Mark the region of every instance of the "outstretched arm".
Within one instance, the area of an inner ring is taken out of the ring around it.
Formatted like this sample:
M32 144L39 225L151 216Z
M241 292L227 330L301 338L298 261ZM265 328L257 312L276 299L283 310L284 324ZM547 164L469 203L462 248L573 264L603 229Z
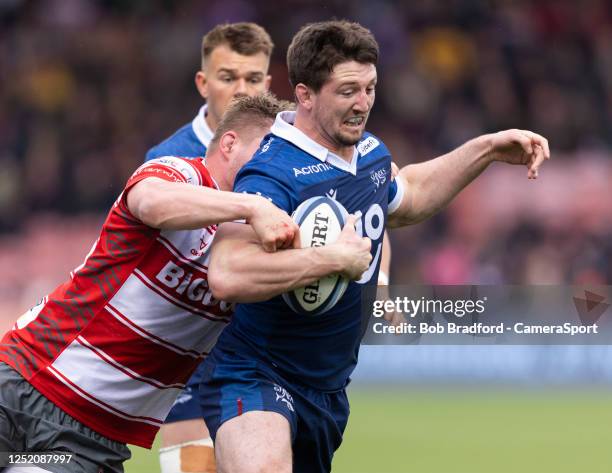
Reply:
M417 223L426 219L445 207L459 192L483 172L492 161L500 161L512 164L522 164L528 166L528 179L537 179L539 168L543 161L550 158L550 152L547 140L543 137L530 131L513 129L478 137L466 143L447 154L425 162L403 167L396 178L401 180L404 188L404 195L400 206L389 218L389 227L395 227Z
M371 262L370 239L357 236L354 228L355 218L351 216L336 242L327 246L284 250L273 254L265 253L256 239L253 230L247 225L232 223L223 224L218 230L212 246L208 277L209 285L215 298L231 302L256 302L266 300L285 292L308 285L316 280L329 275L339 273L352 280L358 280Z
M146 225L159 229L180 230L203 228L211 225L243 219L253 226L258 241L262 242L263 248L267 251L290 247L299 230L297 226L289 216L266 199L255 195L239 194L178 182L170 182L152 176L138 182L128 190L127 205L131 213Z

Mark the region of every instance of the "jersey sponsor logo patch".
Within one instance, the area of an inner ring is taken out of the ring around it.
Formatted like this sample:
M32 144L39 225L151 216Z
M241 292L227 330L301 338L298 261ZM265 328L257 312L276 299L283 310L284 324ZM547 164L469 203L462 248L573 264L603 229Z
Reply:
M161 166L157 163L150 164L146 163L148 164L142 166L134 173L133 178L141 174L146 173L150 177L156 177L157 174L161 178L173 182L185 182L184 176L180 172L180 171L163 166ZM115 203L116 205L121 201L120 197Z
M375 186L374 192L376 192L381 185L383 185L386 181L387 171L384 167L372 172L370 174L371 179Z
M261 153L264 153L268 151L274 139L273 137L270 137L268 141L263 145L261 149Z
M208 286L207 275L193 268L187 269L187 265L182 266L170 260L161 269L156 275L155 279L169 289L173 289L176 294L189 303L198 302L205 306L210 306L220 305L221 309L228 310L228 304L214 299L213 295Z
M188 163L184 160L180 158L167 156L159 158L149 161L150 164L154 164L156 163L164 165L177 170L185 179L187 183L191 184L198 185L198 177L196 172L194 168Z
M214 238L214 235L217 229L217 225L212 225L202 230L201 238L200 236L199 240L199 244L195 248L191 248L189 251L190 254L195 257L202 257L210 248L210 246Z
M285 388L282 387L275 383L274 389L276 396L276 402L281 402L285 403L288 409L292 412L294 412L293 401L292 396L287 392Z
M357 149L361 156L365 155L374 149L379 146L380 142L375 138L371 136L358 144Z
M307 175L314 174L327 171L332 169L332 167L325 163L321 163L313 165L307 166L300 168L293 168L294 173L294 177L297 177L301 175Z

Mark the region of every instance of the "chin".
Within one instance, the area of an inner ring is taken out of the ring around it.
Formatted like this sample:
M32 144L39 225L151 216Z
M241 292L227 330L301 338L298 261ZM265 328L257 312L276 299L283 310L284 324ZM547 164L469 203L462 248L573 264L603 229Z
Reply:
M363 135L363 130L361 130L357 133L345 134L339 134L337 137L338 142L345 146L353 146L357 144L361 139Z

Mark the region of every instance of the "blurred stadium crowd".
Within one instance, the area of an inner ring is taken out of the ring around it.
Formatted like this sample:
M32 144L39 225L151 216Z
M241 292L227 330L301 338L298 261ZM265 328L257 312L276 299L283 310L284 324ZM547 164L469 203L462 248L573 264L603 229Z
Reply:
M193 117L201 102L191 79L199 65L200 36L218 22L250 20L265 26L276 43L271 70L273 77L272 90L283 98L291 98L283 57L291 36L306 22L334 17L354 19L372 29L381 46L378 94L369 129L384 139L400 165L432 158L479 134L510 127L529 128L550 138L554 159L543 168L539 181L528 182L524 170L493 166L444 213L428 222L391 235L394 242L393 279L396 283L511 283L515 284L608 283L612 280L612 107L612 6L604 0L568 1L480 1L472 0L401 2L360 0L313 2L299 0L250 2L239 0L184 1L58 0L0 0L0 266L9 276L0 289L2 297L21 290L31 295L33 279L60 266L63 273L53 277L52 285L65 277L68 262L77 264L94 237L103 214L116 197L130 173L142 162L146 150Z

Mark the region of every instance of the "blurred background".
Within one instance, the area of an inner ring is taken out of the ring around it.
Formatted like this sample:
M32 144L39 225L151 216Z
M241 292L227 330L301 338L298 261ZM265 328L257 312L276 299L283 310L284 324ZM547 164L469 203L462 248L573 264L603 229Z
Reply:
M0 329L7 330L15 318L66 277L79 264L96 237L104 216L133 170L143 161L146 150L192 119L202 102L192 82L200 61L200 39L205 32L219 22L254 21L267 28L276 45L271 66L273 92L284 98L291 98L284 58L290 39L303 23L337 17L358 21L372 30L381 46L377 100L367 128L385 141L400 166L441 155L474 136L512 127L530 129L548 137L554 155L535 182L527 180L524 168L494 165L456 199L447 210L423 224L390 233L394 251L391 280L395 284L611 284L612 269L612 4L603 0L569 1L325 1L287 0L283 2L234 0L183 1L155 0L0 0L0 295ZM354 415L333 470L340 472L393 472L562 471L610 472L612 461L605 446L610 440L612 363L610 347L413 347L364 347L352 390ZM154 460L139 452L127 471L154 471Z

